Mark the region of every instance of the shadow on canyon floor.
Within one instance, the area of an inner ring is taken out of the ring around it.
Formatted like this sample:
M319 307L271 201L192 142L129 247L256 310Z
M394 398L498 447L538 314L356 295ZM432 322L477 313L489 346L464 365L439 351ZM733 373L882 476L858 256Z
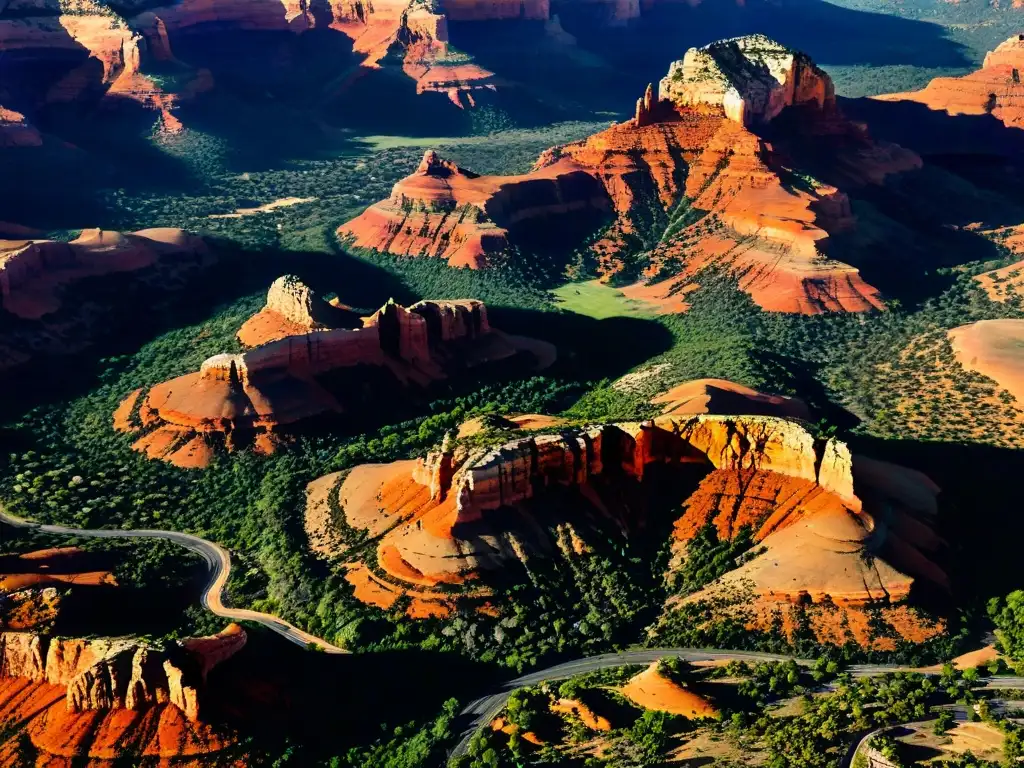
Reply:
M1024 474L1024 451L991 447L982 445L883 439L866 436L849 436L848 441L854 452L919 470L934 480L941 488L942 514L939 521L939 531L952 548L953 579L959 603L976 603L983 608L983 601L995 595L1004 595L1011 590L1024 588L1024 573L1020 568L1020 542L1024 540L1024 518L1020 514L1019 487L1011 480Z

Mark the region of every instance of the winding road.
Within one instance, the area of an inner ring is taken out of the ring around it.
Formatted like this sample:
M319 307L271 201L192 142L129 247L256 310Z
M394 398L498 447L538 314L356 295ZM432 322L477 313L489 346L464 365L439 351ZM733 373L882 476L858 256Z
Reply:
M774 661L779 662L792 660L803 666L811 666L814 661L790 656L764 653L713 649L670 648L666 649L643 649L606 654L568 662L545 669L526 674L505 683L500 691L473 701L462 710L460 717L469 719L460 739L449 755L449 760L465 753L474 734L498 715L513 691L519 688L564 679L599 670L636 664L646 665L663 658L674 657L690 662L733 660L756 662ZM896 665L874 664L849 665L845 670L855 677L869 677L892 672L909 671L938 674L934 668L923 669ZM984 688L1024 689L1024 678L1007 676L982 679ZM872 734L868 734L852 748L843 762L843 768L847 768L861 745Z
M291 642L305 648L313 646L327 653L346 654L350 652L302 630L288 622L270 614L244 609L227 608L221 600L230 573L231 561L229 552L218 544L190 534L164 530L81 529L30 522L12 515L0 506L0 522L12 527L30 529L49 534L87 538L147 538L168 540L200 555L206 562L210 571L210 579L201 597L201 605L219 617L234 621L249 621L261 624ZM472 701L461 711L460 716L466 723L459 742L448 756L454 758L465 753L474 734L498 715L513 691L520 688L568 678L594 671L631 665L646 665L665 657L674 657L690 662L736 660L756 662L792 660L803 666L811 666L812 661L784 655L730 650L684 648L640 649L606 654L567 662L520 676L504 683L499 691ZM900 671L916 671L935 674L934 668L924 669L877 664L848 666L847 671L858 678ZM983 679L983 688L1024 689L1024 677L1002 676ZM842 762L842 768L846 768L876 730L853 743Z
M0 506L0 522L16 528L26 528L50 534L90 538L148 538L168 540L200 555L206 562L210 571L210 579L201 597L202 606L218 616L233 621L249 621L261 624L291 642L302 647L314 646L327 653L344 654L348 651L310 634L282 619L272 615L251 610L226 607L222 602L223 594L230 573L231 561L229 552L220 545L190 534L161 530L78 529L55 525L49 525L30 522L14 516Z

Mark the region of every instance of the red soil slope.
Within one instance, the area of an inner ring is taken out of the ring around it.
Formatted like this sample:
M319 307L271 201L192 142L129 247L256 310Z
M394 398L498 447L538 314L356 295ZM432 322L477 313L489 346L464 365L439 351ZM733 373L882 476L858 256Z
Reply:
M1000 388L1009 392L1019 403L1024 404L1024 320L1000 319L981 321L954 329L949 332L949 337L958 361L966 368L994 380Z
M685 414L762 415L777 416L810 421L811 415L805 403L799 399L776 395L768 395L730 381L719 379L701 379L682 383L653 399L651 403L663 406L662 414Z

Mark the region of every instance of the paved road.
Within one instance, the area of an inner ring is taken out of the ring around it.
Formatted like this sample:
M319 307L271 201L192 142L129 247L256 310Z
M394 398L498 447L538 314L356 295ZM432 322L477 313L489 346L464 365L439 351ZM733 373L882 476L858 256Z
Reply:
M789 656L764 653L709 649L676 648L672 649L641 649L601 655L568 662L545 669L529 673L504 683L498 692L474 700L463 709L459 716L469 719L460 740L449 755L450 759L464 754L474 734L498 715L512 692L518 688L565 679L590 672L630 665L647 665L662 658L675 657L691 662L723 660L737 660L755 662L792 660L803 666L811 666L813 661ZM932 669L923 670L904 666L879 664L850 665L846 670L855 677L868 677L892 672L913 671L936 674ZM1024 677L1000 677L985 679L984 688L1024 688ZM859 742L856 748L851 750L843 763L846 768L860 747Z
M804 666L809 666L814 662L789 656L764 653L709 649L676 648L672 649L645 649L606 654L568 662L542 670L529 673L505 683L500 691L473 701L462 710L460 716L471 718L460 740L451 753L451 757L461 756L468 747L470 741L478 729L495 718L504 706L510 694L516 689L545 682L561 680L589 672L635 664L647 665L662 658L675 657L691 662L723 660L738 660L756 662L793 660ZM892 665L856 665L848 669L855 676L869 676L908 669Z
M12 527L29 528L50 534L94 538L152 538L169 540L200 555L206 562L210 571L210 580L201 597L201 604L216 615L232 621L251 621L261 624L293 643L305 647L311 644L328 653L342 654L348 651L303 631L286 621L269 614L243 609L228 608L222 603L223 592L227 582L231 566L230 554L220 545L192 535L173 531L155 530L77 529L62 526L33 523L11 515L0 506L0 521Z

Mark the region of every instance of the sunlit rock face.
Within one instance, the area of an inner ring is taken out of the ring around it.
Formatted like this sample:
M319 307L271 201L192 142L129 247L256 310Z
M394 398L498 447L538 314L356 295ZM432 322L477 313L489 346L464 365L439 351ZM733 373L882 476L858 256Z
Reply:
M823 110L835 105L834 89L830 78L805 54L791 50L763 35L752 35L716 42L701 48L690 48L681 61L674 62L660 84L660 98L681 107L702 104L721 108L728 118L743 125L754 125L769 122L790 105L811 105Z
M982 69L960 77L941 77L933 79L924 89L912 92L888 94L873 98L888 101L911 101L921 103L930 109L944 111L951 115L991 115L1008 127L1024 128L1024 86L1020 83L1024 70L1024 36L1016 35L1002 43L986 55Z

